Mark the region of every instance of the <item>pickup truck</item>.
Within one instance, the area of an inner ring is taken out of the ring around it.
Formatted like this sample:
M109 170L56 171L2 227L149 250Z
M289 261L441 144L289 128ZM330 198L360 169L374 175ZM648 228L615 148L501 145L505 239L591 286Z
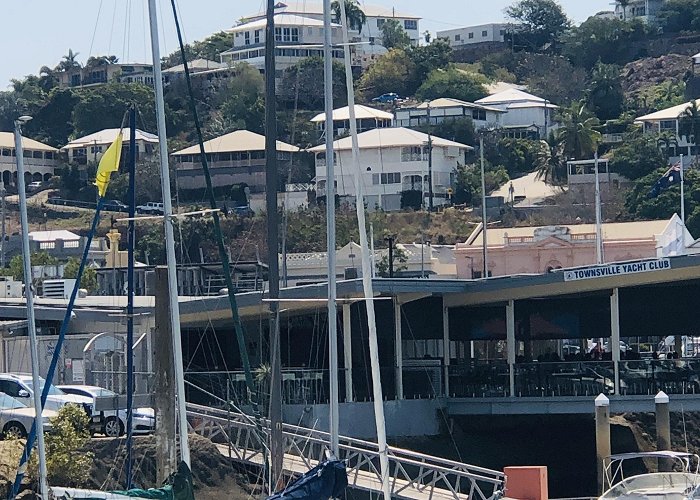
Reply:
M147 202L146 204L137 206L135 211L140 214L159 215L164 215L164 210L163 203L155 202Z

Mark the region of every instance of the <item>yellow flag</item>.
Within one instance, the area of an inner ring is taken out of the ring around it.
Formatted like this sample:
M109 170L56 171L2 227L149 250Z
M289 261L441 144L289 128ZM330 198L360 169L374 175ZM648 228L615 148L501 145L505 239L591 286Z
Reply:
M96 177L94 185L98 188L99 197L104 197L109 183L111 173L118 170L122 148L122 131L120 130L115 140L104 153L101 159L96 173Z

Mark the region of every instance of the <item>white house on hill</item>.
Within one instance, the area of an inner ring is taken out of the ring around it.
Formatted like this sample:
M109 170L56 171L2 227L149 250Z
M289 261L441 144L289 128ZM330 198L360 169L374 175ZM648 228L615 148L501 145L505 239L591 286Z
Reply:
M428 205L429 181L428 161L430 152L428 135L414 130L401 127L397 128L379 128L358 134L360 157L361 180L364 184L365 202L370 209L379 208L386 211L400 210L403 191L423 191L423 201ZM454 171L458 163L464 163L467 151L474 149L467 145L432 136L432 170L433 200L434 206L444 205L448 199L448 190L453 183ZM350 137L334 141L334 150L337 193L341 198L346 197L352 202L356 194L354 170L352 159L352 141ZM316 155L316 189L318 198L326 198L326 169L325 146L321 145L309 150Z
M507 136L518 138L546 138L551 130L557 126L554 120L554 114L558 106L545 99L515 88L511 88L477 100L476 104L500 109L506 112L501 118L501 126L506 132Z
M373 129L391 127L395 116L391 113L363 105L354 105L355 116L358 132L362 132ZM334 110L332 115L333 121L333 133L335 137L347 134L350 130L350 110L348 105ZM311 122L316 123L319 130L323 133L325 130L325 123L326 117L325 113L321 113L312 118Z
M691 104L690 102L668 108L636 118L635 122L642 125L644 133L653 134L668 134L675 139L675 144L671 144L668 154L672 162L678 161L682 153L685 157L698 155L698 147L686 137L680 135L680 117ZM700 98L696 102L700 107Z
M72 140L60 149L67 154L69 163L80 165L85 165L88 161L97 162L110 145L114 142L119 132L119 128L103 129L103 130ZM157 135L149 133L136 129L136 139L137 159L143 155L150 155L157 149L158 139ZM130 138L130 131L126 128L122 130L123 147L128 150Z

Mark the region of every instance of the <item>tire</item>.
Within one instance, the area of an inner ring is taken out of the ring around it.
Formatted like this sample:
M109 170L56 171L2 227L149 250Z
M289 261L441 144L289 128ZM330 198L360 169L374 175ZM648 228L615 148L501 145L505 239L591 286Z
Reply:
M124 426L118 418L114 416L109 416L106 420L104 425L103 432L107 437L111 437L115 438L121 436L124 432Z
M3 429L3 438L13 438L17 439L26 437L27 433L25 427L20 422L12 421L7 423Z

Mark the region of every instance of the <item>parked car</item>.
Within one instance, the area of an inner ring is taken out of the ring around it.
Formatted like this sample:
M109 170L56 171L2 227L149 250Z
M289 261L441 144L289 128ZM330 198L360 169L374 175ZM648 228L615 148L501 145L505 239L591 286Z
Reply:
M159 215L164 215L164 208L163 203L155 202L147 202L146 204L137 206L135 211L140 214Z
M240 205L242 206L237 206L232 208L232 212L236 215L240 217L252 217L254 214L253 210L247 205Z
M10 396L18 400L27 406L32 406L33 402L33 390L32 375L26 374L0 373L0 392ZM88 414L92 415L93 401L91 398L76 395L66 394L51 384L46 402L44 406L45 410L57 411L66 404L75 404L83 407ZM39 390L42 391L46 382L43 378L40 378L40 386Z
M124 408L117 410L113 410L93 411L92 417L93 429L104 434L109 437L117 437L122 435L126 430L127 412ZM94 409L96 402L96 398L107 397L119 397L115 392L97 386L81 385L59 385L58 388L67 394L92 398ZM155 414L153 408L135 408L133 412L133 429L134 433L149 433L155 430Z
M103 203L103 209L107 211L127 212L129 206L118 200L108 200Z
M0 394L0 428L2 431L2 438L12 437L19 438L26 437L33 424L35 417L35 412L34 408L26 405L17 399L5 394ZM51 431L51 426L50 419L56 416L56 412L49 410L43 410L43 425L45 431Z
M373 102L386 103L392 103L396 101L400 100L400 96L398 94L394 93L386 93L372 99Z
M30 183L29 183L26 189L30 192L35 192L39 190L43 187L43 182L41 181L34 181Z

